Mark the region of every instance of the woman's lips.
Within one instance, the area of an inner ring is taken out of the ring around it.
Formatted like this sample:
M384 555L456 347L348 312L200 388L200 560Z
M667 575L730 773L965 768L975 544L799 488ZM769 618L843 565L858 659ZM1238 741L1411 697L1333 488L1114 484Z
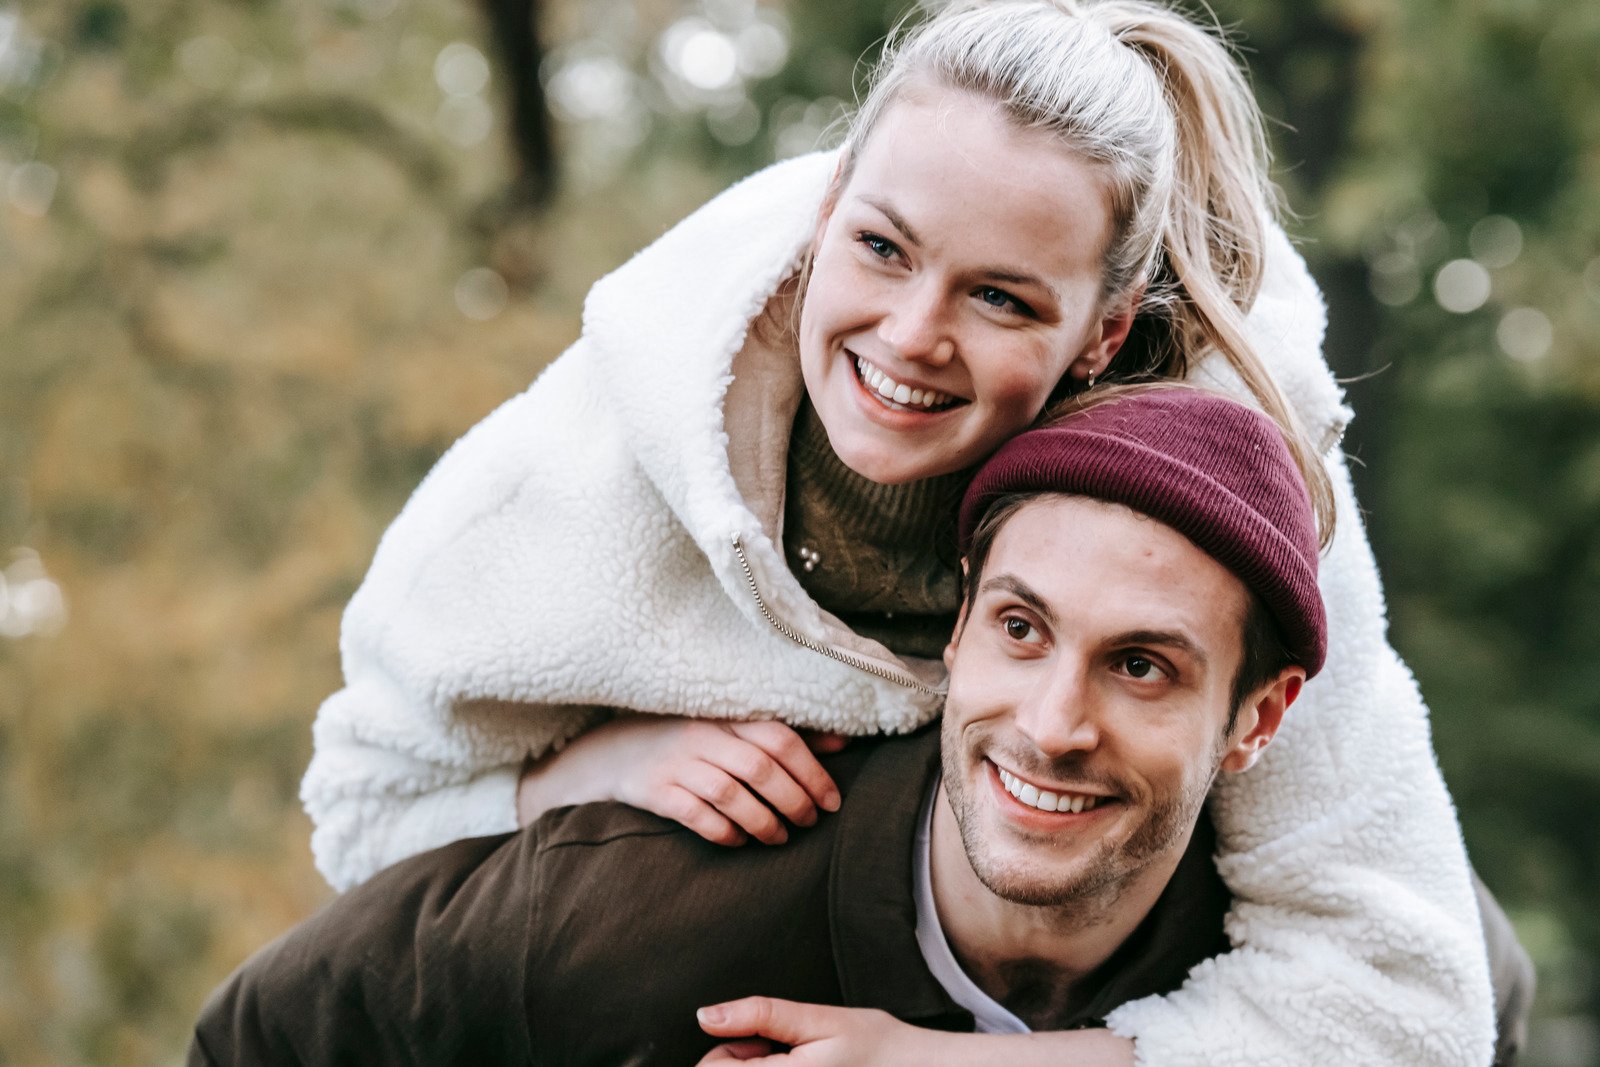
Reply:
M934 413L949 409L964 401L950 394L925 387L915 386L897 381L863 357L852 355L857 379L863 389L886 406L899 410Z

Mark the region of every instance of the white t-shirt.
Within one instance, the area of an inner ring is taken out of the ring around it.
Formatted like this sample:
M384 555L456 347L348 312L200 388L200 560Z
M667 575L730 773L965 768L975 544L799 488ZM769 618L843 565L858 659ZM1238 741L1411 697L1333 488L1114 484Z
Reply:
M983 991L963 970L951 951L940 924L932 891L930 862L933 807L940 784L936 777L923 806L913 856L913 877L916 914L916 935L921 953L931 973L954 1001L974 1015L976 1031L982 1033L1011 1034L1031 1033L1031 1029L1014 1014Z

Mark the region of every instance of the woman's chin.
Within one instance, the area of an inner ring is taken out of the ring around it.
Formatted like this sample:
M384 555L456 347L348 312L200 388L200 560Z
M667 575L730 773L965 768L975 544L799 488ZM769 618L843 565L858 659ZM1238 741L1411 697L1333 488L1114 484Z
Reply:
M906 448L903 442L852 442L847 439L841 444L834 444L835 453L844 464L857 474L873 482L883 485L901 485L937 476L961 469L961 465L953 462L942 462L941 458L920 455Z

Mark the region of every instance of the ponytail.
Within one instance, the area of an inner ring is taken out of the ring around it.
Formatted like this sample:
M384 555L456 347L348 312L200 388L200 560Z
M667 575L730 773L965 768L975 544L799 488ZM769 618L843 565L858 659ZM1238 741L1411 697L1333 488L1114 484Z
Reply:
M1244 332L1244 319L1261 287L1264 270L1266 228L1278 209L1277 190L1269 180L1270 154L1259 110L1241 69L1228 50L1219 27L1210 31L1172 10L1139 0L1105 0L1081 5L1080 14L1106 29L1119 41L1140 54L1160 78L1174 119L1176 137L1171 198L1165 214L1162 250L1149 286L1161 295L1168 327L1143 357L1172 377L1188 376L1194 354L1218 350L1268 416L1279 424L1311 494L1323 548L1331 538L1335 512L1331 482L1303 425Z

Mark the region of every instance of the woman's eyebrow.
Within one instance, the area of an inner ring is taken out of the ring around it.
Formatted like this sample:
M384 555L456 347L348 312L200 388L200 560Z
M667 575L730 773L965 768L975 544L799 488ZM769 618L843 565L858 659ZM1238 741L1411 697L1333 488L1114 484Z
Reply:
M982 268L977 272L980 276L990 280L1021 287L1034 287L1043 291L1055 302L1060 302L1060 297L1056 289L1043 279L1033 275L1020 273L996 267Z
M921 242L913 229L900 213L890 204L882 198L868 195L864 195L859 198L865 203L882 213L907 240L911 245L920 246Z

